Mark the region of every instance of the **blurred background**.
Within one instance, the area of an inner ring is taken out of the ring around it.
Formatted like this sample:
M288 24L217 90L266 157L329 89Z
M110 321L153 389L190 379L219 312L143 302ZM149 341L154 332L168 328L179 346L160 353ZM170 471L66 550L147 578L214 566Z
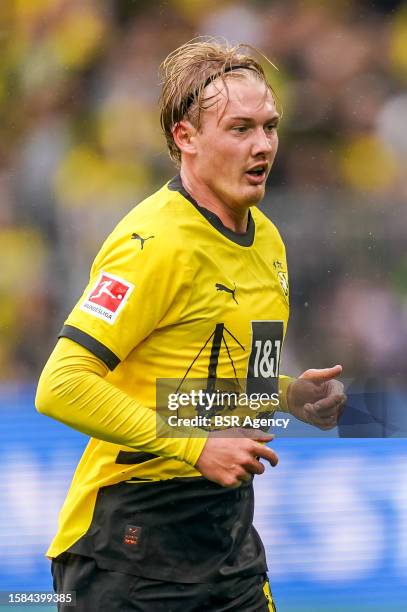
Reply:
M129 209L176 173L167 154L158 119L158 65L171 50L197 35L223 36L232 42L243 41L259 47L280 69L265 67L284 107L279 151L262 208L278 226L287 244L291 289L291 317L282 371L295 376L305 369L342 363L347 383L363 390L370 380L376 393L396 392L401 411L405 408L407 317L407 2L402 0L301 0L3 0L0 4L0 382L2 489L0 535L0 589L50 589L47 562L41 557L55 529L57 513L86 438L36 414L33 407L35 383L64 320L87 281L89 267L105 236ZM280 612L405 610L407 583L407 446L403 440L283 440L274 443L281 457L280 467L259 481L257 524L268 547L272 581Z

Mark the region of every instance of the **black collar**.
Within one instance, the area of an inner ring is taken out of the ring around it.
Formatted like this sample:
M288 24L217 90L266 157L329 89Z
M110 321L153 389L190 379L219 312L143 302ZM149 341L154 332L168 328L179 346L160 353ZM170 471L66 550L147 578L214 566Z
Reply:
M250 210L249 210L247 230L243 233L237 233L225 226L217 215L211 211L199 205L183 186L180 175L178 174L168 183L167 187L172 191L177 191L186 199L208 220L210 224L228 239L241 246L249 247L253 244L255 233L255 224Z

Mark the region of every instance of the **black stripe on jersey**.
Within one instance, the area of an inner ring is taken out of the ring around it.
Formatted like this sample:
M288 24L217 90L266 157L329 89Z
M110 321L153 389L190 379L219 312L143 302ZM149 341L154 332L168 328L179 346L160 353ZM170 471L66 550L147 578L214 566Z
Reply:
M158 455L152 453L144 452L140 452L120 451L117 457L115 462L116 464L131 465L135 465L143 463L158 457Z
M250 209L248 215L248 223L246 233L238 233L233 231L225 226L216 214L199 205L183 186L180 175L176 175L167 185L168 189L172 191L177 191L185 198L194 205L195 208L208 220L210 224L228 239L241 246L249 247L253 244L255 233L255 225Z
M217 369L218 365L219 355L223 337L224 325L225 324L221 323L216 325L213 342L211 350L208 372L208 382L207 391L212 392L216 391L215 390Z
M104 362L111 371L114 370L121 361L118 356L107 347L97 340L85 332L71 325L65 325L59 333L58 338L63 337L67 337L87 349Z

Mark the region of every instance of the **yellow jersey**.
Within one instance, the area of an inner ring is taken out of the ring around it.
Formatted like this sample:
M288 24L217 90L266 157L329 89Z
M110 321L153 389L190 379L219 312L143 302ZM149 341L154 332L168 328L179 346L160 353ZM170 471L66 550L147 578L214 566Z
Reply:
M278 392L280 354L289 316L289 294L285 248L279 232L269 219L255 206L250 209L247 231L241 235L225 227L216 215L199 206L185 190L179 175L128 213L105 241L91 268L89 283L66 321L60 334L85 347L110 368L106 380L147 407L155 410L157 401L157 381L171 379L185 385L188 380L207 380L209 389L216 379L247 381L247 392ZM96 556L95 550L105 550L99 556L100 566L111 567L106 558L115 558L112 568L138 567L137 572L149 576L145 545L140 547L137 521L126 516L122 526L130 543L132 528L138 544L136 560L133 553L122 563L116 553L112 555L95 539L108 507L110 530L118 520L119 507L132 506L134 500L155 499L154 491L160 490L161 504L167 503L173 508L173 495L179 496L180 483L191 483L186 497L216 490L221 498L245 496L246 486L240 492L227 490L205 480L193 466L184 462L159 456L137 449L91 438L79 464L60 515L59 530L47 554L53 558L66 551ZM166 568L161 563L159 571L149 572L152 578L181 579L174 567ZM263 572L265 565L254 562L262 548L254 535L256 542L247 567ZM251 524L252 511L246 507L242 524ZM140 505L150 511L148 503Z

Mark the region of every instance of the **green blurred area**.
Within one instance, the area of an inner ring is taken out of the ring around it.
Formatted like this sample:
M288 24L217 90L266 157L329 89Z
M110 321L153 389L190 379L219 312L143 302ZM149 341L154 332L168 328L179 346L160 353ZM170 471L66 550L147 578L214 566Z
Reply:
M268 213L276 219L288 244L294 324L286 342L287 371L294 374L306 367L342 360L348 377L379 373L405 375L407 366L402 364L406 295L404 242L407 140L407 2L399 1L382 2L291 0L240 2L233 0L108 1L18 0L0 6L0 242L3 251L0 272L0 381L29 381L36 378L56 339L57 332L86 282L90 264L102 241L123 214L176 173L168 157L158 121L158 65L171 50L197 35L212 35L256 45L279 69L263 64L284 108L278 158L269 180Z

